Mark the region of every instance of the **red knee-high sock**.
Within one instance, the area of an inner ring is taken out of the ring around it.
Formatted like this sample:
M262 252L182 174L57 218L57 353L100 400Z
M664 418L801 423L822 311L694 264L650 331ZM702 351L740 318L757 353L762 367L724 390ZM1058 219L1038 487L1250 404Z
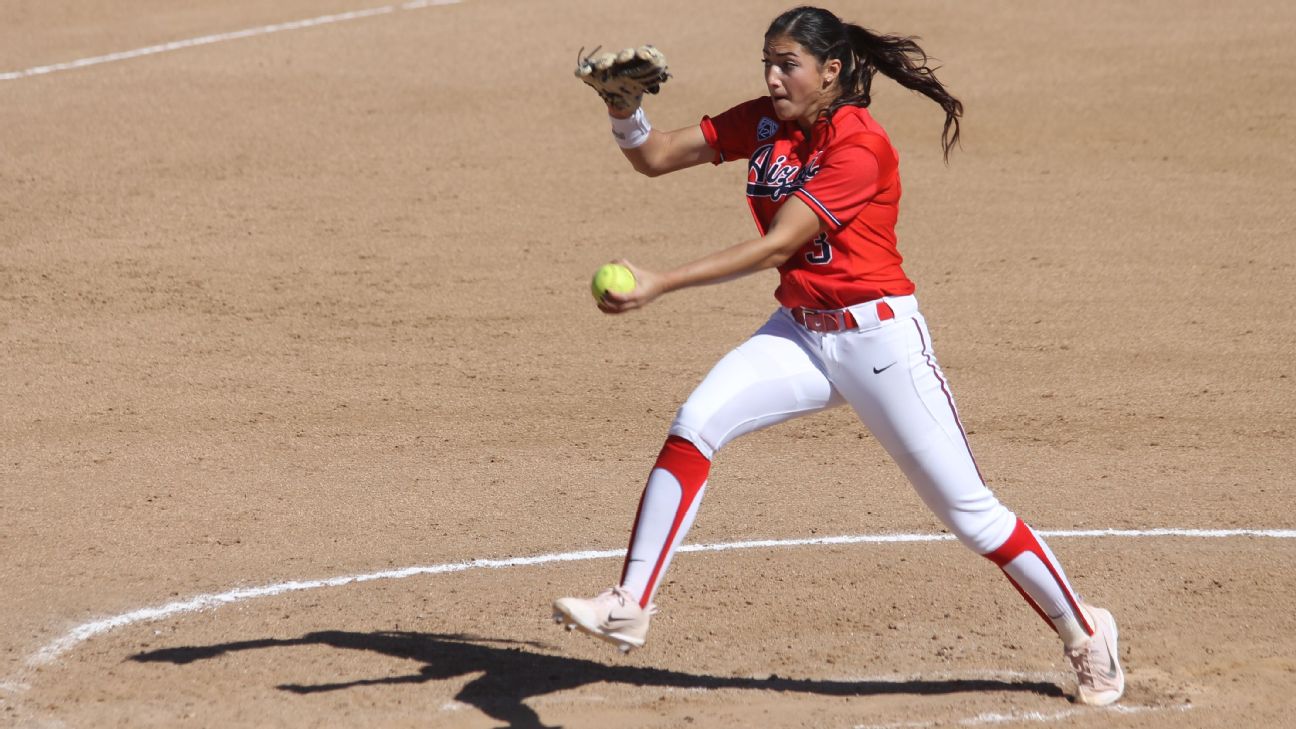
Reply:
M620 584L638 596L642 606L647 607L651 602L661 578L669 564L675 550L692 524L701 495L705 488L711 462L690 442L678 436L670 436L664 445L650 474L641 499L622 572Z
M1065 639L1078 629L1085 635L1092 635L1094 631L1080 606L1080 602L1071 587L1058 561L1046 544L1022 521L1018 518L1015 528L1005 543L985 556L999 566L1017 590L1046 622Z

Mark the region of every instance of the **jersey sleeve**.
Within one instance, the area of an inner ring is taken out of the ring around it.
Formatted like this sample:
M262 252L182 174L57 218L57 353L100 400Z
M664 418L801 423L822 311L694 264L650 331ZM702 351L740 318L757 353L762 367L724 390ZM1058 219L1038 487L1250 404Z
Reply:
M700 125L707 143L716 153L713 163L718 165L724 162L749 158L755 149L757 119L759 118L758 108L763 99L756 99L737 105L715 117L704 116Z
M827 152L819 162L819 168L803 187L793 193L812 208L817 215L835 231L845 227L877 196L896 169L897 165L889 143L878 135L860 134L840 142Z

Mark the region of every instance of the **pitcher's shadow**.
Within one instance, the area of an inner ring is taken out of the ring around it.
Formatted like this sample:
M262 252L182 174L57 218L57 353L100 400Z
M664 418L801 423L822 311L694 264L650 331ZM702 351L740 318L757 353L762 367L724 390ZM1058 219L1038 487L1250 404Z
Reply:
M725 677L638 666L618 666L536 652L548 646L536 643L484 638L460 634L440 634L393 631L370 632L322 631L291 639L262 639L202 646L164 648L131 655L132 661L187 664L235 651L311 645L322 645L342 649L365 650L425 663L418 673L320 684L281 684L277 688L302 695L364 686L416 683L447 679L479 672L483 674L464 685L455 698L516 729L540 729L546 727L536 712L525 704L527 699L599 682L678 688L733 689L792 692L829 696L912 695L934 695L967 692L1028 692L1056 698L1065 695L1059 687L1048 682L971 679L887 681L843 681L806 679L772 676L767 679Z

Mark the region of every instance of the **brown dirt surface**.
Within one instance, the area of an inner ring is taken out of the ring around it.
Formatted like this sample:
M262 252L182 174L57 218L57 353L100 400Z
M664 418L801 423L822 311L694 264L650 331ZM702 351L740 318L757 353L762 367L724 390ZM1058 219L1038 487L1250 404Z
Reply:
M618 558L471 568L283 592L145 619L133 611L231 590L424 566L623 548L643 480L677 406L716 359L757 327L772 309L773 274L674 294L631 316L605 317L589 301L588 275L620 255L652 267L677 263L750 234L739 165L692 170L657 181L635 175L615 149L595 97L570 75L579 47L656 43L676 76L648 106L655 125L678 128L761 93L760 34L783 3L467 0L0 82L0 556L0 726L340 726L1271 727L1290 722L1296 673L1296 540L1259 537L1057 537L1051 542L1080 591L1118 616L1130 689L1119 711L1074 706L1057 642L993 567L950 541L682 552L668 575L648 646L627 656L549 622L553 597L596 592L616 578ZM983 470L1001 499L1041 530L1293 529L1296 510L1296 110L1296 6L1286 0L1037 3L920 1L882 5L845 1L833 9L878 30L920 35L967 108L963 147L943 166L936 106L882 80L873 107L900 149L906 189L900 242ZM720 455L690 544L941 531L886 457L846 409L749 436ZM0 73L379 5L357 0L18 2L0 6ZM121 624L85 637L73 631L120 615Z

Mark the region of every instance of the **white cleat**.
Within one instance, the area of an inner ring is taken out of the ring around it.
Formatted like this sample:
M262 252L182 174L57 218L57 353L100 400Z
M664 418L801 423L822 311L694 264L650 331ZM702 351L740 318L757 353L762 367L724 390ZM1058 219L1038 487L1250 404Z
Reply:
M1065 654L1077 676L1077 691L1076 700L1080 703L1096 706L1105 706L1116 702L1123 694L1125 683L1124 673L1119 663L1117 626L1111 613L1104 609L1085 605L1086 611L1093 621L1095 631L1086 645L1073 649L1066 649Z
M656 611L655 604L643 609L630 592L620 587L613 587L590 599L567 597L556 600L553 605L555 622L565 627L568 631L576 629L613 644L624 654L644 644L650 618Z

